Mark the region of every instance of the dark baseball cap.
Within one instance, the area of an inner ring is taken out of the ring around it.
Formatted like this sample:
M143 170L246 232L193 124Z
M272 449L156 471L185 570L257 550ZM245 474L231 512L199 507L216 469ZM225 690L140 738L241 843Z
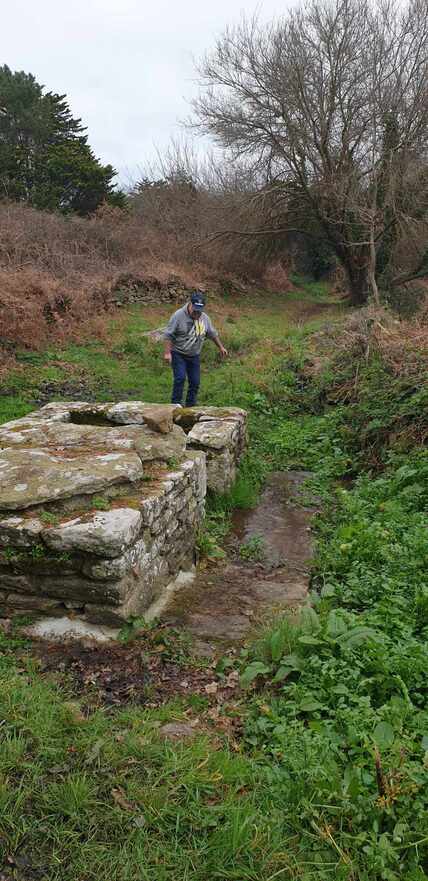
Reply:
M196 291L191 294L190 300L194 308L197 310L203 311L205 304L205 297L201 291Z

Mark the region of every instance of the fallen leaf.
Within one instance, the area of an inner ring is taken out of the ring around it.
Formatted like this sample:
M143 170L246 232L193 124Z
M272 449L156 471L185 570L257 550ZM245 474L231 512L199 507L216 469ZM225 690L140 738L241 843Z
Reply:
M127 799L122 789L121 788L111 789L111 793L115 802L121 807L125 810L134 812L136 806Z
M239 674L238 671L232 671L227 677L225 682L223 687L230 688L228 689L237 687L239 678Z
M205 692L208 694L213 694L217 693L218 689L218 685L216 682L212 682L205 685Z

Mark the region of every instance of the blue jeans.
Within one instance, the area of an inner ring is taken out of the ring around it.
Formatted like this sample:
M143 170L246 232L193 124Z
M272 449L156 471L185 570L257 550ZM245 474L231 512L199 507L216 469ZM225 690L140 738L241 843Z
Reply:
M187 375L188 387L186 401L186 406L190 407L196 404L200 381L200 355L188 356L172 350L172 367L174 379L173 383L172 404L178 404L182 402L184 385Z

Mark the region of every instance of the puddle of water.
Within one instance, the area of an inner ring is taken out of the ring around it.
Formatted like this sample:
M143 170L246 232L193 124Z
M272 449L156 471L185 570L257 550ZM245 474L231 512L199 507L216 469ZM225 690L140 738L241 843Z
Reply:
M302 485L310 475L306 472L275 472L270 475L257 507L251 511L236 511L233 518L233 532L241 545L256 537L261 537L265 566L272 568L276 568L282 565L295 566L306 568L313 554L313 546L309 525L315 509L296 506Z
M305 471L271 474L256 509L236 512L230 541L231 559L212 568L198 573L193 583L174 595L163 617L175 627L182 627L199 641L204 640L223 646L238 644L247 637L257 622L272 615L273 611L294 607L305 602L309 584L309 565L314 550L309 525L316 508L305 508L297 505L302 485L309 476ZM237 546L258 535L263 542L264 558L262 563L245 561L236 554ZM208 643L203 642L204 652Z

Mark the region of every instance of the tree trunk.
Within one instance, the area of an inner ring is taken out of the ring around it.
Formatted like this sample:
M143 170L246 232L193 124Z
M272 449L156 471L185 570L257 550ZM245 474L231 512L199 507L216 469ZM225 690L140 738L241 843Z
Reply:
M347 261L344 265L346 271L350 296L350 302L352 306L362 306L367 303L370 292L370 285L368 269L367 265L362 266L351 261Z

